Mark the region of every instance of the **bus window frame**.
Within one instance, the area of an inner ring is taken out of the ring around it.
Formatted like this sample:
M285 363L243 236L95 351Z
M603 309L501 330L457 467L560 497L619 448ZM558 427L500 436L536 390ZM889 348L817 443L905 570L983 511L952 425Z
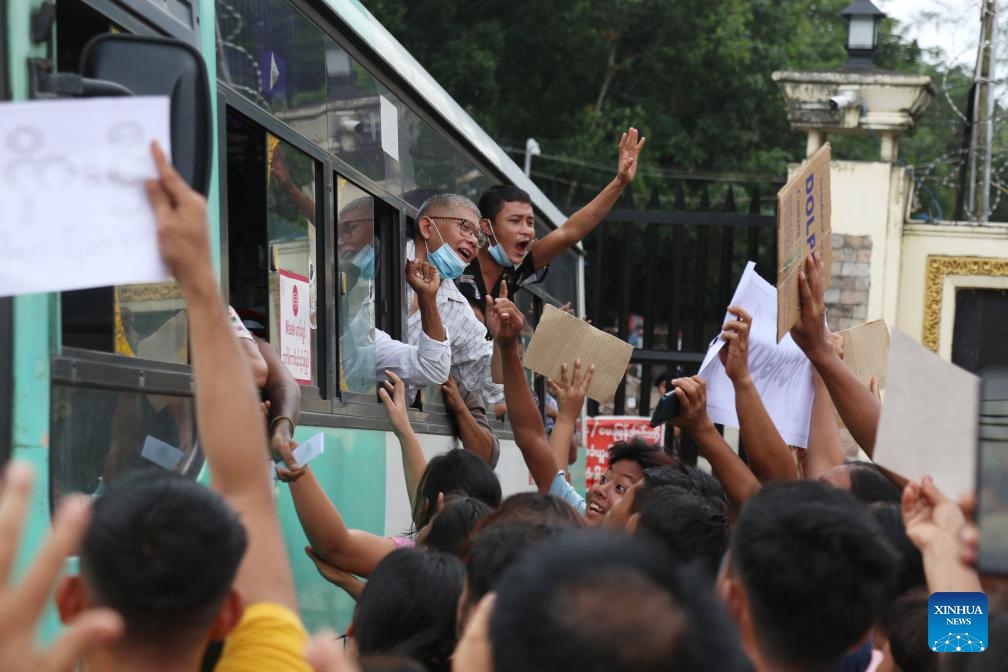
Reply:
M199 27L200 21L199 0L190 0L189 6L192 11L193 25L187 27L164 12L157 12L155 3L130 3L113 0L75 0L86 5L131 33L139 35L152 35L167 36L187 42L199 49L200 44Z
M330 363L336 354L328 336L334 332L336 324L328 307L329 297L333 296L334 280L330 271L332 256L326 248L334 233L332 207L325 202L332 188L330 179L329 158L324 150L296 133L270 115L263 116L262 110L229 90L222 91L219 86L217 103L218 119L218 183L219 203L220 283L224 296L230 296L229 265L231 259L228 236L228 189L226 168L223 163L227 156L227 117L230 110L263 130L263 134L271 134L311 158L316 164L315 182L316 202L315 219L316 247L316 310L324 306L324 319L317 320L315 385L301 385L302 409L306 411L331 412L330 390L338 393L338 379Z

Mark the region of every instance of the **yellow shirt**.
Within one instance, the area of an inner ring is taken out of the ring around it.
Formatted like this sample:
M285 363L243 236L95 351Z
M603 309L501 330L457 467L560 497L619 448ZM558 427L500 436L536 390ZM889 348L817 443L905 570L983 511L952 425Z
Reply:
M228 636L221 656L215 668L215 672L311 672L312 668L304 658L309 637L297 614L282 605L270 603L256 603L247 607L238 625Z

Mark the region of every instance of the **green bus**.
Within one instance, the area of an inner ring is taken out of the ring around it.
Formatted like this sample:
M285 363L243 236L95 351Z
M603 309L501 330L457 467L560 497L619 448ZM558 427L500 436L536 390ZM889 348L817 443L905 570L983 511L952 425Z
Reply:
M173 39L192 46L203 56L210 91L212 166L207 174L210 221L223 293L247 325L277 347L280 270L302 276L310 283L311 327L301 375L301 412L296 441L323 432L327 451L311 465L350 526L392 536L409 529L409 513L398 446L369 376L353 375L339 338L354 318L401 338L405 323L403 261L406 231L421 201L433 193L451 191L474 198L493 183L511 183L531 193L541 234L563 222L564 216L505 153L357 0L0 0L4 39L0 55L0 99L16 101L58 95L60 87L41 72L75 73L91 39L110 32ZM68 492L96 493L102 482L131 467L145 437L155 437L183 452L176 470L191 478L206 478L195 432L185 309L176 285L168 283L98 288L0 299L0 458L29 460L40 476L21 564L29 562L61 496ZM286 534L286 550L295 571L302 614L309 629L347 626L353 602L319 576L302 550L306 543L285 485L278 484L276 503ZM535 320L545 303L583 306L583 265L580 248L558 257L544 282L518 293L518 304ZM428 456L447 450L453 444L440 391L425 388L412 418ZM341 223L366 235L379 263L365 293L350 285L350 259L341 259L337 235ZM502 449L498 470L505 494L534 487L506 425L497 423ZM49 613L42 636L49 638L59 629L55 613ZM138 58L124 65L142 75L152 62ZM369 292L372 307L361 310Z

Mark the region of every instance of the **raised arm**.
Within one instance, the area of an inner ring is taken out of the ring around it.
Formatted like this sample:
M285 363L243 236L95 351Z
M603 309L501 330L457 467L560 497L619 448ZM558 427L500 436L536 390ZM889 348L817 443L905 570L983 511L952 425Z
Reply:
M868 455L872 456L880 412L880 401L858 379L840 358L830 343L830 333L825 323L824 280L824 266L818 252L806 257L804 271L799 274L800 320L790 331L794 340L805 353L821 377L842 419L855 440Z
M147 182L147 192L157 220L158 240L162 258L178 281L187 303L199 436L212 475L213 487L237 512L245 528L249 544L233 584L248 602L274 602L298 611L292 573L285 555L276 552L284 543L273 501L272 487L265 464L268 447L250 369L232 335L225 304L221 298L211 261L205 199L186 184L155 144L153 154L160 179Z
M734 386L736 411L739 422L741 439L749 459L750 468L761 482L772 480L794 480L796 476L795 466L789 448L780 435L765 407L750 374L748 362L748 340L753 317L739 306L730 306L727 311L736 317L723 325L722 338L727 342L719 354L728 376Z
M289 485L297 515L314 553L328 563L356 575L365 577L369 575L381 560L397 547L392 539L363 531L349 529L338 510L328 498L309 467L302 478Z
M464 449L476 454L489 464L494 469L499 458L500 444L488 423L484 405L477 395L461 387L454 377L450 377L442 387L445 405L455 421L458 437Z
M546 437L544 424L523 372L518 337L524 324L524 317L513 303L506 299L494 300L488 296L488 304L492 301L492 308L497 314L500 324L497 334L497 340L501 353L503 367L505 396L509 418L516 443L540 492L546 493L560 468L555 461L549 442Z
M552 432L549 439L555 463L566 472L568 468L568 457L577 422L594 372L594 365L589 366L583 376L581 372L581 360L577 359L574 363L573 370L568 378L568 365L562 364L561 381L548 380L549 390L557 400L557 413Z
M908 483L903 492L901 506L907 535L921 552L927 585L931 592L981 592L982 588L976 570L962 563L961 533L966 526L966 519L960 507L937 489L930 477L925 477L920 484L913 482Z
M415 499L418 484L427 465L418 438L409 421L406 400L405 386L402 380L391 371L385 371L387 378L379 389L378 394L386 409L387 414L400 447L406 487L411 509L415 507Z
M688 378L682 378L671 381L680 404L680 410L674 423L693 437L698 446L698 452L709 461L715 474L721 482L729 499L736 507L740 507L746 499L760 489L760 483L749 468L730 447L718 432L707 413L706 383L700 376L695 376Z
M829 469L843 463L846 457L840 439L835 414L835 409L828 391L818 373L813 371L814 396L809 433L809 441L806 453L805 470L805 478L815 480Z
M300 386L287 369L274 349L265 341L257 338L256 343L267 366L267 374L264 390L266 398L269 402L269 419L268 426L270 449L274 457L282 459L290 471L291 478L299 477L298 466L292 452L296 446L292 436L299 418L301 394Z
M613 207L625 188L634 178L636 174L638 157L646 142L646 138L638 137L638 130L632 127L623 134L620 141L617 174L589 203L570 216L562 226L552 231L534 244L532 251L535 268L540 269L550 264L556 257L582 240L601 222Z

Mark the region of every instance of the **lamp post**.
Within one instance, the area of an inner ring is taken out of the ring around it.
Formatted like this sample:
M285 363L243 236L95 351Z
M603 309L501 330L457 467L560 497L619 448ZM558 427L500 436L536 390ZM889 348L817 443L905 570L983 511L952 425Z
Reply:
M532 156L537 156L541 154L541 149L539 143L532 137L526 139L524 161L524 171L527 176L531 176L531 160Z
M886 15L869 0L855 0L852 4L842 10L841 14L847 18L848 24L847 46L848 58L846 67L850 69L868 69L874 67L872 59L878 43L878 30L881 19Z

